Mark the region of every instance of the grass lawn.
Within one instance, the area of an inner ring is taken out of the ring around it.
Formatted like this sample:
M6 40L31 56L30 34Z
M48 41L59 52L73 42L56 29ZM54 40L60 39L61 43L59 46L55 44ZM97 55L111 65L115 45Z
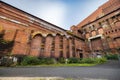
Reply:
M40 66L49 66L58 67L62 67L67 66L65 67L69 66L73 67L78 66L94 66L98 64L52 64L48 65L44 64L42 65L37 65Z
M35 65L28 65L23 67L27 67L33 66L40 67L38 66L42 67L81 67L79 66L83 67L81 66L85 67L94 66L98 64L88 64L84 63L86 64L47 64ZM18 65L19 68L21 66L22 67L24 66Z

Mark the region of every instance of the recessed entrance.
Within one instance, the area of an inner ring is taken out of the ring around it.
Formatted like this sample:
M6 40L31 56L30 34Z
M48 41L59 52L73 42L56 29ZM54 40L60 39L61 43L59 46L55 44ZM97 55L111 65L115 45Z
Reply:
M80 55L80 58L83 58L83 53L78 54Z

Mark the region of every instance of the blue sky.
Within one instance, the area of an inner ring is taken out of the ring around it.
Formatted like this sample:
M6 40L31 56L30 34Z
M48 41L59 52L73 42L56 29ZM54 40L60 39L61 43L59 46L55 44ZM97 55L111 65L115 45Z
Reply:
M16 7L29 13L38 17L47 21L60 27L65 29L69 29L72 25L77 25L79 23L88 16L94 11L101 5L107 1L109 0L1 0Z

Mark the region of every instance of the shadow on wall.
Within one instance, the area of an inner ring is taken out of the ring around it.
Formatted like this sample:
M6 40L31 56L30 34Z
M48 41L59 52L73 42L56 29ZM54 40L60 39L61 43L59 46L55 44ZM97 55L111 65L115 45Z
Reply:
M11 41L5 40L3 39L4 33L6 31L3 30L1 31L0 32L0 56L7 55L11 52L14 42L15 41Z

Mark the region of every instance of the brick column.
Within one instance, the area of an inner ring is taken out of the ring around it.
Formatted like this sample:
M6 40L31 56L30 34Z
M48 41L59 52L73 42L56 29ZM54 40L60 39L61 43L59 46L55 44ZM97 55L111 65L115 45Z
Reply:
M78 46L77 41L75 38L74 42L75 40L75 53L76 59L78 57L77 48L77 44Z
M29 36L25 31L18 30L16 33L16 35L14 37L14 46L12 52L13 54L18 55L16 54L23 55L28 55L28 42L29 38L28 40Z
M61 36L57 35L55 37L55 58L59 58L60 54L59 55L60 47L60 37Z
M16 31L18 30L6 30L4 35L4 39L9 41L13 41L14 39L15 34L16 36Z
M45 46L45 50L44 57L51 57L51 50L53 39L53 37L52 36L48 36L46 37Z
M73 40L69 39L69 53L70 57L74 57L72 55L72 41Z
M63 40L63 57L66 58L67 58L67 53L66 55L67 51L67 39L64 35Z
M113 22L112 18L109 18L108 21L110 24L108 24L112 27L114 25L112 24Z

